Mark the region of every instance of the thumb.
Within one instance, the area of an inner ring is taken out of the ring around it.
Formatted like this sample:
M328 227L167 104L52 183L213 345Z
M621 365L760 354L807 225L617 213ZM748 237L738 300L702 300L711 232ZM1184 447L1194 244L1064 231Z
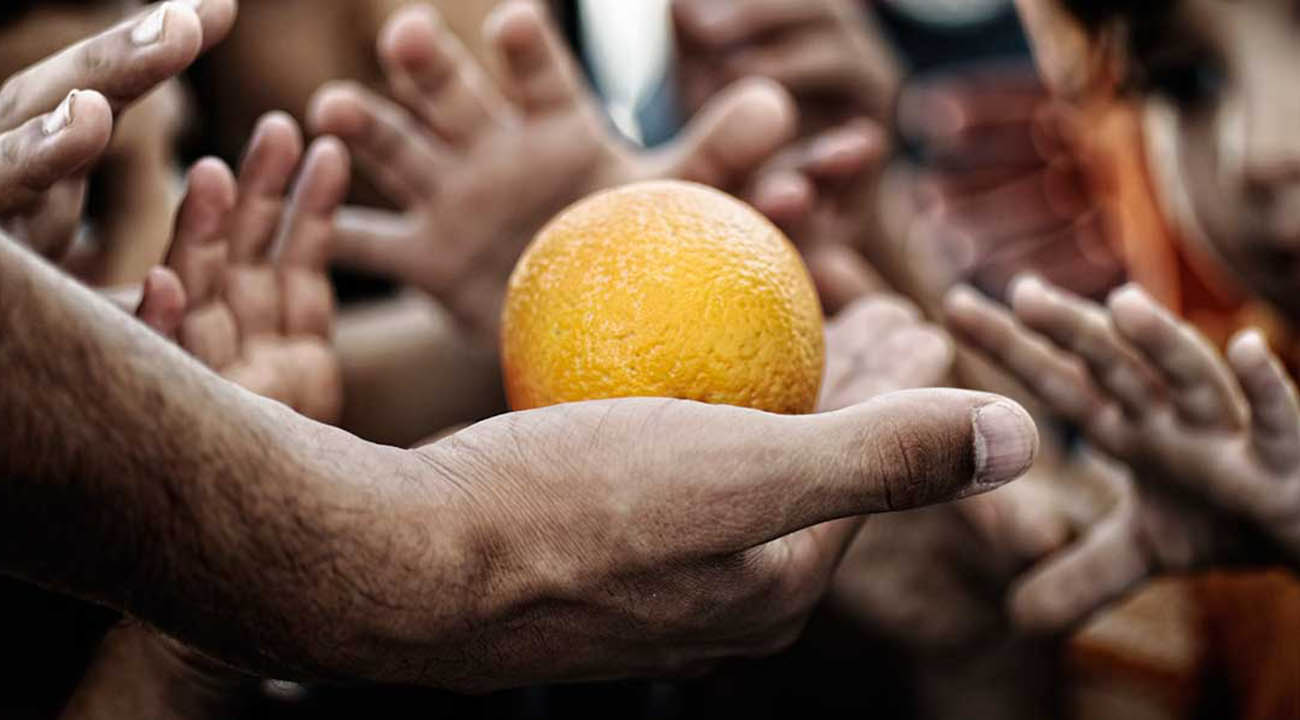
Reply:
M793 100L781 86L769 80L753 78L736 82L710 101L685 130L684 136L661 156L668 166L665 174L726 189L738 185L795 136L797 113Z
M974 495L1000 486L1022 474L1032 463L1037 447L1037 432L1029 415L1014 402L991 394L943 389L893 393L845 410L820 415L784 416L732 407L646 398L559 406L514 416L516 422L562 430L562 443L574 449L563 456L582 459L590 477L602 477L600 496L618 497L622 513L638 518L660 538L674 538L680 552L723 555L752 547L828 521L853 516L908 509ZM554 454L556 442L546 442L545 453Z
M790 427L783 433L771 432L762 442L774 444L783 462L772 462L773 448L751 455L751 482L780 502L778 512L766 508L764 518L754 517L755 542L766 542L803 528L847 516L906 510L981 494L1017 478L1029 468L1036 455L1038 440L1035 424L1027 412L1011 400L994 395L951 389L930 389L892 393L841 411L820 415L782 418Z

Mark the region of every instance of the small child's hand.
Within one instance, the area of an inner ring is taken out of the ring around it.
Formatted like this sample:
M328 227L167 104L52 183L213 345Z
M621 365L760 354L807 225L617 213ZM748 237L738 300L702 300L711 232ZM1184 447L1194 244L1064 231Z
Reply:
M915 216L908 225L907 264L927 293L937 300L956 283L965 282L1001 299L1014 276L1028 270L1086 297L1102 296L1124 278L1124 267L1112 246L1114 222L1098 176L1097 150L1089 146L1089 128L1076 110L1052 98L1032 67L1015 65L973 69L918 82L904 91L899 103L900 133L922 147L923 162L912 181Z
M1300 563L1300 413L1294 385L1259 333L1247 330L1232 341L1225 360L1188 325L1177 320L1142 291L1132 285L1114 292L1105 308L1049 286L1033 277L1013 282L1010 294L1014 315L963 287L953 292L946 303L951 327L1017 378L1051 408L1078 426L1098 448L1129 465L1140 487L1135 501L1091 546L1055 570L1054 585L1070 592L1041 592L1043 613L1058 621L1086 608L1088 598L1109 599L1149 572L1240 560L1271 560L1269 553L1279 549L1292 563ZM1249 530L1272 541L1267 548Z
M166 268L157 268L147 279L139 316L220 374L256 393L284 402L303 414L323 422L336 422L342 410L342 381L339 361L330 343L335 303L326 271L336 212L348 192L349 164L347 152L334 138L318 139L303 157L301 135L291 118L275 112L261 119L248 148L237 180L221 161L202 160L190 170L188 191L180 210ZM291 196L287 194L296 169L298 174Z
M485 339L495 339L506 282L519 255L537 230L563 208L594 191L638 180L675 177L733 189L742 188L752 172L793 136L795 120L791 99L772 82L739 83L704 109L681 140L658 152L635 152L612 132L571 54L543 10L528 2L510 2L497 9L487 24L488 39L502 59L503 79L499 89L428 5L397 11L381 35L379 48L393 100L351 84L333 84L316 95L310 114L312 129L341 137L361 167L401 212L355 211L340 219L339 260L402 280L430 292L473 332Z
M888 286L877 269L893 270L880 218L878 192L882 170L889 155L888 140L883 130L872 120L860 116L782 150L758 171L745 198L783 229L803 254L827 312L834 314L858 298Z
M759 76L779 82L799 99L805 122L817 131L853 115L862 115L888 123L901 77L900 65L887 38L858 0L763 0L759 2L737 2L730 0L675 0L673 7L681 47L679 75L689 107L699 107L726 85L741 78Z

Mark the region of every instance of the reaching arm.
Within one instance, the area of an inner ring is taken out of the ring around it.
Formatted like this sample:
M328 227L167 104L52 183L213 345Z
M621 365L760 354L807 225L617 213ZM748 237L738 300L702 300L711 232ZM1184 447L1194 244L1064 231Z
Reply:
M1022 473L1033 460L1037 437L1027 414L1005 398L953 390L901 392L831 414L792 417L659 398L583 403L497 417L414 453L370 445L226 383L6 239L0 242L0 414L7 432L0 440L0 570L121 608L222 659L277 676L345 677L474 689L678 671L728 656L776 651L792 640L825 590L836 562L861 523L854 516L925 505L992 490Z
M297 536L328 526L318 515L339 512L340 478L385 475L366 465L386 452L304 419L281 405L258 398L227 383L86 290L4 238L0 243L0 366L5 369L0 398L0 473L5 479L0 515L0 569L138 614L180 633L206 635L210 644L251 647L261 644L202 630L205 621L283 636L288 628L258 627L256 600L275 602L276 590L299 583L308 557L295 557L286 548L318 543L322 555L331 538Z

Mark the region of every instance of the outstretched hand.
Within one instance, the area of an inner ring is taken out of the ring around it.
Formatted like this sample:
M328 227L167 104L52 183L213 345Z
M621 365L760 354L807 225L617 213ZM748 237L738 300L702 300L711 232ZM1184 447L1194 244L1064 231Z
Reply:
M543 10L531 3L515 1L496 9L485 27L491 44L502 60L504 78L498 87L428 5L397 11L380 36L379 53L389 80L391 99L351 84L333 84L316 95L310 114L312 130L338 136L348 145L360 166L400 210L396 213L354 209L341 218L337 255L344 262L399 279L429 291L480 337L495 338L506 281L521 251L541 226L566 206L597 190L642 179L673 177L739 190L758 166L794 135L795 118L790 98L770 81L742 82L716 98L698 116L681 140L658 152L637 152L625 145L610 128L574 60Z
M0 542L3 571L115 606L222 660L279 677L322 676L476 689L685 670L725 657L769 652L790 641L819 599L861 515L968 497L1004 485L1032 464L1037 438L1030 416L1004 397L954 390L897 392L832 414L788 416L674 400L636 399L574 404L500 416L415 452L369 444L234 388L7 240L0 240L0 295L18 331L0 335L0 353L16 375L0 389L17 434L0 435L14 467L0 527L31 542ZM106 503L130 510L130 524L102 511Z
M688 107L701 107L727 84L746 77L764 77L780 83L799 99L802 118L816 132L838 124L852 116L866 116L884 124L890 122L901 75L899 64L890 43L861 4L853 0L750 0L742 3L725 0L676 0L672 6L682 50L679 59L681 80Z
M1032 462L1037 440L1031 419L1019 407L999 397L953 390L898 392L839 412L805 416L782 416L682 401L642 399L564 405L490 420L419 452L430 466L457 478L476 522L475 546L494 549L474 566L473 583L447 585L439 593L475 608L429 639L447 650L444 663L409 665L457 673L457 685L484 686L657 674L695 669L729 656L767 654L792 642L822 595L843 551L862 523L852 516L915 507L987 491L1019 475ZM388 657L374 668L409 667L398 657ZM500 588L495 597L483 598L482 587ZM389 621L413 619L400 610ZM509 523L497 514L513 507Z
M194 9L187 3L169 2L151 6L137 16L65 50L7 79L0 89L0 228L55 262L65 258L79 228L86 185L86 175L107 148L117 114L158 85L183 71L200 53L224 37L234 22L234 0L208 0Z
M1056 412L1079 427L1096 447L1126 464L1138 483L1138 493L1118 508L1116 517L1079 551L1036 573L1021 589L1016 602L1020 612L1031 624L1048 625L1070 622L1154 572L1236 561L1300 561L1300 412L1293 383L1258 332L1247 331L1234 338L1224 358L1187 324L1179 321L1137 287L1128 286L1113 293L1104 307L1027 277L1012 284L1010 312L963 288L953 292L946 303L951 326L964 338L1012 374Z
M1124 267L1114 246L1113 211L1102 180L1109 169L1079 111L1052 97L1032 67L996 65L918 82L903 92L899 105L900 132L921 146L925 161L913 180L915 215L907 227L903 252L906 269L935 306L953 285L966 282L999 299L1017 273L1030 270L1081 295L1098 298L1124 280Z
M349 158L341 143L329 138L316 141L304 156L300 133L291 119L279 113L266 115L255 130L237 179L224 164L212 158L198 162L189 173L189 188L180 210L166 267L155 269L148 277L138 315L152 328L173 339L204 364L252 392L281 401L315 420L336 423L342 410L342 379L338 360L330 342L335 303L327 271L335 214L347 194Z

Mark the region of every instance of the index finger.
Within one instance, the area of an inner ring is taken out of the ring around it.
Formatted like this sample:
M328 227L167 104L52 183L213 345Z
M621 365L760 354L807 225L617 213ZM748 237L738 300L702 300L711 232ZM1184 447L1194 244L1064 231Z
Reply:
M106 97L115 113L144 95L160 83L178 74L192 63L204 45L204 25L190 5L178 2L166 2L150 8L141 14L102 33L82 41L10 77L0 88L0 131L8 130L56 107L73 89L96 90ZM204 0L221 4L224 0Z

